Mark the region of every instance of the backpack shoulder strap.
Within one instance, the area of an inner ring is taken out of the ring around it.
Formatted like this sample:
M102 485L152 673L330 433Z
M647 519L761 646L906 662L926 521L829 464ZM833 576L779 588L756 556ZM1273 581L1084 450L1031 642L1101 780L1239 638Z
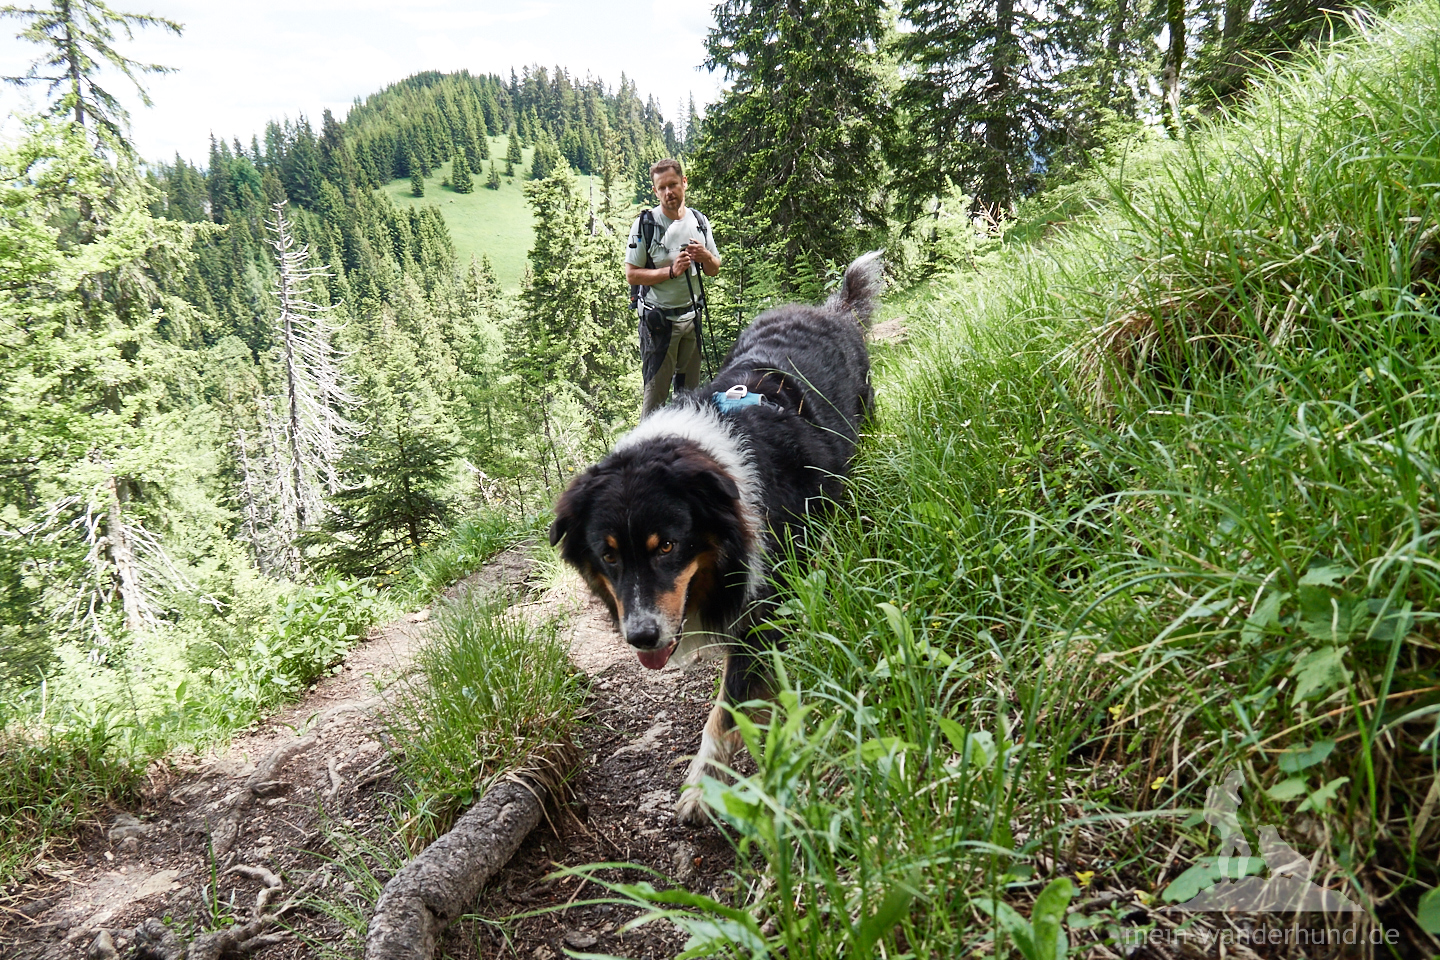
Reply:
M654 264L650 249L658 226L654 218L652 209L647 206L641 212L639 216L640 237L645 250L646 269L654 269Z
M695 216L698 228L703 235L709 233L710 227L708 220L703 213L697 210L691 209Z

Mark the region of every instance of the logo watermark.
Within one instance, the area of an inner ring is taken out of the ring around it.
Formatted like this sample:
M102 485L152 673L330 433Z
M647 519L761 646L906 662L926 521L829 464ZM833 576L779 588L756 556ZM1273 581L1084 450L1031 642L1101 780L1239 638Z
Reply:
M1398 928L1365 927L1361 925L1314 927L1297 924L1285 926L1261 923L1217 929L1199 924L1176 927L1115 928L1116 942L1129 952L1143 945L1180 950L1197 948L1207 955L1216 945L1227 949L1239 946L1253 949L1268 946L1306 947L1393 946L1401 942Z
M1211 786L1208 791L1202 818L1216 829L1221 837L1218 855L1190 868L1165 889L1165 899L1182 900L1166 909L1192 912L1257 913L1319 912L1329 914L1361 914L1362 908L1338 892L1312 882L1313 864L1282 839L1276 827L1267 823L1257 827L1260 857L1253 857L1251 846L1237 817L1244 780L1240 770L1230 770L1220 786ZM1360 934L1354 929L1311 930L1289 927L1269 928L1271 934Z

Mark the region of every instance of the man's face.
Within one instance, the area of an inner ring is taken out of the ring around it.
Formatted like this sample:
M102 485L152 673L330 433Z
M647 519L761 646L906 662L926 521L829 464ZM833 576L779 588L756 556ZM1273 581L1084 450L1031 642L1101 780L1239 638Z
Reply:
M652 179L655 193L660 202L662 210L668 213L677 212L684 203L687 180L672 168L656 173Z

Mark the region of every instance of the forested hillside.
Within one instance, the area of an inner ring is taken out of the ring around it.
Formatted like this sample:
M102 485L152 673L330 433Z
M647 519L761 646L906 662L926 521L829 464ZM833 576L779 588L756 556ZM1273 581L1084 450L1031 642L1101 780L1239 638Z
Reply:
M538 67L503 83L498 77L418 75L357 104L346 120L276 122L249 138L213 139L209 160L146 166L104 125L33 119L20 143L6 150L7 371L0 582L0 668L10 689L49 698L52 718L68 718L146 753L177 739L212 736L304 683L354 639L377 610L373 585L416 584L410 562L426 550L466 557L467 544L441 544L454 523L478 510L519 519L542 506L570 472L634 417L639 381L624 288L618 275L622 231L647 163L679 147L672 127L623 80L617 92ZM444 164L452 171L441 192L485 189L485 160L511 190L523 186L538 223L522 295L504 294L485 259L460 263L437 203L398 208L377 187ZM592 170L607 186L595 211L574 180L576 168ZM489 157L492 136L510 156Z

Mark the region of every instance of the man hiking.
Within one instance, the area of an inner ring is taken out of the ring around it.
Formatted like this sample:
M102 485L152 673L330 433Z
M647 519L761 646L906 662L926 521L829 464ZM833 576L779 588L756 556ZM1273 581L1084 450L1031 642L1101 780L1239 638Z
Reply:
M673 380L676 389L693 389L700 384L700 312L703 307L703 286L698 270L711 277L718 275L721 261L707 218L684 205L687 182L679 160L667 158L651 166L652 185L661 205L643 212L631 228L626 254L626 277L638 304L644 388L641 419L667 400Z

